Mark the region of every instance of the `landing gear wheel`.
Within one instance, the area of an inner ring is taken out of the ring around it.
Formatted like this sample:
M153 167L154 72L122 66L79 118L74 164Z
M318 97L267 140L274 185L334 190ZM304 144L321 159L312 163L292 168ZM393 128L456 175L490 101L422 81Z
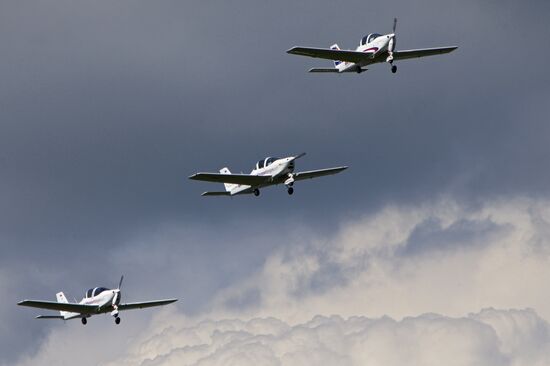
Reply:
M259 196L260 194L260 193L259 189L255 189L254 188L253 193L255 196Z
M293 187L288 187L288 190L287 191L289 195L291 195L295 192L294 191Z
M85 318L81 318L81 321L83 325L86 325L87 323L87 319Z
M115 319L115 323L118 325L119 323L120 325L121 319L120 317L116 317Z
M392 65L391 70L392 73L396 73L397 71L397 67L396 65Z

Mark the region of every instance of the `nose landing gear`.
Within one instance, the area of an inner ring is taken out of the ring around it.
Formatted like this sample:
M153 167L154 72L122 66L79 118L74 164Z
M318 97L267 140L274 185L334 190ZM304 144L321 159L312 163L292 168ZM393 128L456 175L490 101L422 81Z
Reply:
M260 193L259 189L255 189L254 188L253 193L255 196L259 196L260 194Z
M392 73L396 73L397 71L397 67L396 65L392 65L391 67L391 71Z
M83 325L86 325L87 324L87 320L84 316L82 319L81 317L81 321Z
M292 195L294 192L294 188L292 187L288 187L287 191L289 195Z
M117 316L116 318L115 316L115 324L118 324L116 325L120 324L121 320L121 318Z

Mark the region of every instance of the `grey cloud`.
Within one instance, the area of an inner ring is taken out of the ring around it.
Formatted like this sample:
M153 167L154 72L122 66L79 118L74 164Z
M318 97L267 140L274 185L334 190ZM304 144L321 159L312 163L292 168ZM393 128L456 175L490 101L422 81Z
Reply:
M459 220L453 223L448 227L442 227L442 223L437 218L430 218L418 224L411 233L403 247L400 248L401 255L405 256L425 253L430 252L468 249L468 246L487 245L491 242L490 236L495 235L503 235L503 230L507 229L506 225L499 225L493 222L489 219L481 220Z

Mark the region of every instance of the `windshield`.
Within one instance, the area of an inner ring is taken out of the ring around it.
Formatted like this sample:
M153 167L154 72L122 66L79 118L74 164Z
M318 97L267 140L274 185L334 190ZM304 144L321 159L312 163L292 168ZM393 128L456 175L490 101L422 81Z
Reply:
M367 43L369 43L373 41L377 38L381 36L380 34L374 33L372 34L370 34L368 38Z
M266 167L270 165L277 160L279 159L275 157L269 157L265 159L265 165Z
M263 168L264 166L264 160L261 160L257 162L256 166L256 170L259 169Z
M108 290L107 288L101 287L97 287L99 288L95 288L94 291L93 296L96 296L103 292Z
M108 289L103 287L97 287L95 288L94 288L87 290L86 294L86 298L89 298L94 297L105 291L109 290Z

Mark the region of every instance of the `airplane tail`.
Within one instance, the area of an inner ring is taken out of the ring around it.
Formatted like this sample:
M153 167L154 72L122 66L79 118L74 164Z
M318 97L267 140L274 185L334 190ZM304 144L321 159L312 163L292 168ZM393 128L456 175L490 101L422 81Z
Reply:
M339 46L336 43L331 46L330 45L330 49L335 50L340 50ZM334 63L334 67L337 68L338 66L342 61L338 61L337 60L333 61Z
M60 303L68 303L68 301L65 296L63 292L59 292L56 294L57 302ZM68 318L72 313L65 311L60 311L60 315L64 318Z
M224 183L224 186L227 192L229 192L238 185L236 184ZM222 174L231 174L230 170L226 167L225 167L220 170L221 175Z

